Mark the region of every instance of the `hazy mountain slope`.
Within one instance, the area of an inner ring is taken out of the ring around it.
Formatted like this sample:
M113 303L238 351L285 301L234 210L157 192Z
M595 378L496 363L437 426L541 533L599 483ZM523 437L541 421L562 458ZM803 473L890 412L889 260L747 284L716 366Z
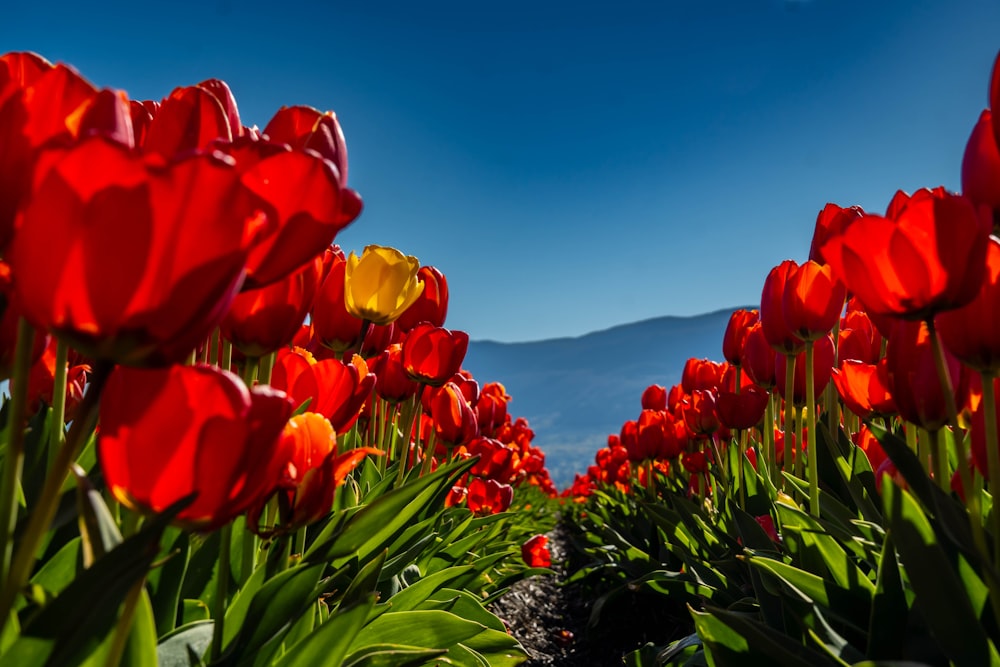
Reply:
M535 442L545 451L549 468L559 488L569 485L575 473L585 471L597 449L605 444L608 433L617 433L624 421L639 416L641 392L652 383L668 387L679 382L684 363L690 357L721 359L722 338L732 309L692 317L662 317L620 326L574 338L565 338L519 343L500 343L492 341L471 341L464 365L482 384L492 381L502 382L513 399L509 407L512 415L527 417L536 435Z

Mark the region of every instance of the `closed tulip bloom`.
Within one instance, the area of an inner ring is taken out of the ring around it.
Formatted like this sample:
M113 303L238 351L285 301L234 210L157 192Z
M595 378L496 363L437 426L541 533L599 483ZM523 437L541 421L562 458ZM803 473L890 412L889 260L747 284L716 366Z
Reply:
M418 325L407 334L402 344L402 358L405 371L413 379L432 386L441 386L459 372L469 344L469 335L462 331L454 331L432 325L426 322Z
M421 266L418 271L417 277L425 283L423 291L412 305L403 312L395 323L404 332L408 332L421 322L427 322L437 327L443 327L447 313L449 297L448 286L445 276L437 268L430 266Z
M364 250L360 258L351 252L347 259L345 270L345 304L347 311L359 319L377 324L388 324L396 319L415 302L424 289L424 284L417 276L420 262L414 257L405 255L396 249L369 244Z
M851 223L864 215L863 209L857 205L845 208L829 202L818 214L810 249L809 259L820 264L827 264L822 252L822 246L832 237L840 235Z
M481 433L492 438L499 428L510 421L510 416L508 412L508 404L511 398L506 392L505 386L497 382L492 382L483 386L479 399L474 406L477 416L477 420Z
M326 272L313 303L310 315L315 337L320 344L336 352L341 352L355 347L360 339L364 323L346 309L345 291L346 259L339 247L335 246L326 251L324 258Z
M947 407L935 363L928 329L925 322L898 321L889 337L886 354L888 386L901 417L907 421L931 431L937 430L947 425L948 417ZM955 399L960 411L968 399L969 377L958 360L945 349L946 364L955 392Z
M934 190L923 189L910 196L900 193L891 201L886 217L867 215L851 224L841 235L830 239L822 250L834 273L865 306L869 313L925 320L942 311L963 306L975 298L985 274L987 241L993 222L981 214L968 198L938 188Z
M709 436L720 428L720 424L716 410L716 395L712 391L696 389L686 401L682 403L681 410L684 421L693 436Z
M939 314L934 320L943 345L956 357L965 364L980 371L995 373L1000 371L1000 322L997 317L1000 312L1000 240L991 236L988 243L986 277L973 301L963 307Z
M774 387L776 383L776 361L777 353L769 344L764 334L762 325L758 322L752 326L748 332L741 358L743 369L756 384L768 390Z
M846 290L842 284L833 278L830 268L810 260L798 267L788 275L785 286L781 311L786 325L796 337L804 341L812 341L824 336L831 331L840 318L846 297Z
M536 535L527 541L521 546L521 550L522 560L530 567L534 567L547 568L551 566L551 555L547 546L548 538L544 535Z
M479 434L476 414L465 399L460 390L454 383L449 382L431 391L429 397L429 415L432 419L436 435L439 443L448 447L454 447L467 443Z
M318 257L303 268L283 279L261 288L243 291L236 296L220 326L222 337L231 342L247 357L261 357L289 344L298 333L312 305L320 280L323 266L322 259Z
M647 387L643 392L641 399L641 404L643 409L656 410L666 410L667 400L667 393L666 388L660 385L655 384Z
M788 280L798 269L798 264L792 260L786 260L771 270L765 280L762 292L759 318L765 338L772 348L784 355L795 355L804 350L804 343L786 323L784 311L784 296Z
M991 110L983 110L968 140L963 157L961 172L962 193L977 205L989 208L995 220L1000 213L1000 153L993 132L993 120Z
M750 385L740 390L738 394L732 391L720 391L716 401L716 410L720 423L727 428L732 430L753 428L758 425L763 418L769 398L768 392L757 385Z
M838 356L839 360L852 359L875 365L881 356L883 337L869 317L865 312L858 310L849 310L841 321L841 326L838 336Z
M703 359L690 358L686 361L682 374L681 386L687 395L697 389L712 390L718 387L726 370L726 364Z
M213 530L243 513L273 490L289 453L278 438L292 412L293 406L284 394L260 385L249 391L236 375L211 366L199 365L147 370L119 367L111 374L101 398L98 454L107 486L116 500L137 511L159 512L196 491L196 500L177 515L177 522L190 529Z
M398 403L416 394L420 387L419 383L411 379L405 372L402 362L402 345L397 343L391 345L371 361L371 368L376 377L375 390L378 396L383 400L393 403Z
M175 88L156 108L143 137L142 149L147 154L164 161L170 161L188 151L207 150L217 141L229 143L241 129L236 103L229 88L224 82L213 80L205 85L188 86ZM223 105L223 99L231 106L228 110ZM234 121L230 121L230 112L234 117Z
M733 366L740 366L742 362L741 358L747 335L751 326L759 321L759 311L755 309L748 310L740 309L732 312L724 335L722 349L725 360Z

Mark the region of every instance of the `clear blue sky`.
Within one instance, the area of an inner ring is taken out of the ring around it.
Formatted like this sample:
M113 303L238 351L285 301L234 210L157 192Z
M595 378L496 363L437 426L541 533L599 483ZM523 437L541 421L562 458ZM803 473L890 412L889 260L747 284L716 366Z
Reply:
M71 4L9 2L0 25L0 50L33 50L54 61L70 62L96 85L125 89L133 99L162 98L174 87L218 76L233 87L245 123L263 126L281 104L305 104L338 112L348 140L351 183L367 202L363 215L337 239L348 251L372 243L395 246L446 273L452 293L448 326L465 330L475 339L526 340L575 335L656 316L694 314L756 302L766 273L784 258L805 259L816 214L828 200L882 212L895 190L941 185L958 190L960 160L968 133L986 103L987 77L1000 44L1000 3L995 0L688 0L577 2L459 0L446 2L236 2L229 0Z

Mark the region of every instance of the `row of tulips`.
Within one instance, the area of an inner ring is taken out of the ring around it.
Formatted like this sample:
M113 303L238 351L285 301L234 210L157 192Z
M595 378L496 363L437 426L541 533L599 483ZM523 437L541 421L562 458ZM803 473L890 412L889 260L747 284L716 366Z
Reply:
M527 421L511 417L503 384L480 384L462 368L469 335L444 328L449 290L442 272L392 248L372 245L346 256L333 240L362 211L361 197L347 185L347 149L336 115L302 106L281 108L263 130L243 125L230 87L216 79L176 89L160 102L130 100L123 92L96 88L72 68L26 52L0 56L0 373L12 394L4 406L3 474L0 494L0 660L22 665L115 663L311 664L320 655L349 664L517 664L525 654L483 605L509 582L549 563L542 538L529 539L533 527L550 525L542 507L555 492ZM518 525L511 506L535 506Z
M596 453L595 464L566 492L578 502L577 520L598 535L588 552L597 562L589 575L611 576L613 595L622 595L622 587L678 595L691 605L696 634L663 650L639 651L630 659L647 664L736 664L751 657L772 664L840 664L909 659L968 665L1000 664L1000 512L993 506L1000 466L997 422L1000 333L995 324L1000 301L1000 240L993 234L1000 221L1000 118L985 110L973 130L962 161L962 194L938 188L895 194L883 215L829 203L818 215L808 261L784 261L766 275L758 309L734 311L722 342L723 362L689 359L678 386L650 386L642 396L642 412ZM990 81L990 105L1000 109L1000 56ZM888 621L878 614L890 608L901 616Z

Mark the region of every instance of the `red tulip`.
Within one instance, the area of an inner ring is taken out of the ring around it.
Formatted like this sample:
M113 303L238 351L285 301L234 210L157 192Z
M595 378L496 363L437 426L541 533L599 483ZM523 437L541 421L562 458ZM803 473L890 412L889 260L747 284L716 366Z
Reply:
M311 316L311 320L314 330L314 335L322 345L337 352L341 352L355 347L361 338L363 321L355 317L348 312L345 305L345 283L346 259L339 247L334 246L326 252L325 261L329 267L314 300Z
M506 484L511 482L517 462L514 450L510 447L493 438L483 437L476 437L469 442L466 449L470 455L479 457L478 462L470 469L470 473L478 477L495 479Z
M939 312L965 305L974 298L985 275L987 242L993 222L980 214L969 199L938 188L921 190L908 197L903 193L897 193L885 217L867 215L853 223L839 236L833 238L824 245L823 252L835 275L865 306L870 313L925 320Z
M759 321L759 311L755 309L748 310L740 309L733 312L728 323L724 336L722 349L725 360L731 365L738 366L742 365L742 356L747 336L751 327Z
M666 388L660 385L655 384L647 387L644 391L641 398L641 404L643 409L652 410L657 410L666 411L667 397Z
M231 342L247 357L261 357L289 344L299 331L311 306L320 281L323 265L322 258L318 257L299 270L283 279L261 288L244 291L237 295L220 325L221 336Z
M482 390L479 399L475 404L475 409L480 430L483 435L492 436L498 428L510 420L507 405L511 399L502 383L493 382L485 384Z
M720 423L716 411L716 397L713 391L695 389L691 394L690 398L681 404L681 410L683 418L690 432L696 436L709 436L720 428Z
M457 385L449 381L441 387L437 387L428 393L429 415L433 421L438 443L449 447L453 447L467 443L478 435L478 426L475 413L465 399Z
M747 335L741 360L743 369L754 383L768 390L774 387L776 383L776 361L777 353L770 345L765 336L762 325L758 322L750 327Z
M864 215L863 209L857 205L845 208L829 202L818 214L809 254L809 260L822 264L828 263L822 254L822 247L830 238L841 235L851 223Z
M877 363L881 355L883 337L865 312L858 310L849 310L841 321L841 327L838 337L838 358L842 360L851 359L871 364Z
M949 421L947 406L934 360L930 338L926 323L898 321L888 341L886 355L888 386L901 417L905 420L931 431L941 429ZM960 362L946 350L945 354L947 366L956 395L955 399L960 410L968 398L969 383L968 373L963 371Z
M376 377L375 386L375 391L380 398L391 403L398 403L416 394L420 388L420 384L407 376L402 364L402 345L397 343L391 345L374 358L370 366Z
M156 108L143 135L142 149L147 154L166 162L182 156L187 152L210 150L215 142L230 142L240 131L241 127L235 101L227 85L219 80L211 80L203 84L176 88ZM223 106L224 99L229 109ZM235 116L231 121L230 112Z
M369 372L367 365L357 354L349 364L333 358L317 361L305 350L281 348L278 352L272 372L271 386L287 393L297 407L309 399L308 411L320 414L329 419L336 433L344 433L355 423L366 400L370 397L375 381L375 375Z
M682 374L681 386L687 395L697 389L706 390L713 390L717 388L726 370L726 364L711 361L707 359L699 359L691 358L686 361Z
M1000 151L993 133L993 120L991 110L983 110L975 126L967 143L963 157L961 172L962 193L978 206L986 206L995 217L1000 211Z
M867 419L873 412L885 415L893 414L897 412L892 396L888 389L887 363L883 360L876 364L870 364L853 359L845 359L837 369L832 370L832 379L840 397L849 410L863 419Z
M7 256L16 279L15 290L29 320L38 327L48 329L88 356L130 365L156 365L184 359L218 325L241 284L247 253L260 226L229 164L211 155L199 154L156 168L123 146L96 136L82 141L53 165L19 217L20 227Z
M521 546L521 550L522 558L529 567L536 568L534 567L546 568L551 567L551 555L547 546L548 538L544 535L536 535L527 541Z
M52 406L54 399L56 364L56 352L57 342L49 338L49 343L42 354L30 367L28 377L27 403L28 415L35 414L45 406ZM91 368L90 364L69 364L66 372L65 403L64 419L68 422L74 418L76 409L81 401Z
M414 380L433 386L440 386L451 379L460 369L468 347L469 339L468 334L462 331L453 331L424 322L413 328L406 336L402 344L402 358L405 371Z
M484 480L480 478L473 478L468 485L467 507L478 516L482 516L494 514L508 510L513 499L513 488L508 484L502 484L492 479Z
M886 453L879 442L867 427L863 425L860 430L851 436L855 445L865 453L871 467L873 471L879 470L888 457Z
M430 266L421 266L417 273L417 278L423 281L425 287L417 299L396 321L397 326L404 332L408 332L421 322L427 322L437 327L443 327L447 314L449 295L447 282L445 277L437 268Z
M770 271L763 286L759 316L764 336L772 348L784 355L794 355L804 350L804 343L786 323L784 297L788 280L798 269L798 264L791 260L786 260Z
M741 389L738 394L733 391L720 391L716 401L716 410L719 420L724 427L731 429L747 429L757 426L763 418L766 407L770 397L766 390L756 385L750 385Z
M781 311L788 329L800 340L811 341L826 336L838 322L844 306L846 295L845 287L833 278L829 267L810 260L789 273L785 285Z
M8 265L0 260L0 381L8 379L12 370L19 326L19 321L23 314L14 299L13 279ZM35 331L30 359L32 364L36 363L46 351L50 338L46 331Z
M98 455L109 489L118 501L135 510L158 512L196 491L194 502L179 513L176 521L189 528L210 531L237 517L273 490L289 453L279 437L293 409L285 394L260 385L249 391L235 375L212 366L200 365L147 370L119 367L111 374L101 398Z
M961 308L941 313L934 319L942 344L959 360L977 370L995 373L1000 369L1000 323L997 316L1000 311L1000 241L991 236L988 242L986 276L975 299Z

